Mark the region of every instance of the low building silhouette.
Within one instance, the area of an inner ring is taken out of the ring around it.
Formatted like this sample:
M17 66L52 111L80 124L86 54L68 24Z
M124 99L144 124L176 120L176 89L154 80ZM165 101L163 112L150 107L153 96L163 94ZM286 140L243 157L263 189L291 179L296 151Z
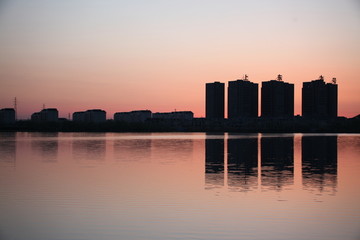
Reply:
M90 110L87 110L86 113L86 121L89 122L97 123L101 122L105 122L106 120L106 112L104 110L98 109L94 109Z
M244 79L232 81L229 81L228 90L228 119L245 118L254 118L258 117L258 84L249 81L246 74Z
M31 120L33 121L50 122L54 122L58 121L58 110L55 108L46 108L48 109L44 109L39 112L36 112L31 115Z
M212 83L206 83L206 119L224 119L224 104L225 106L224 97L224 88L225 84L220 82L216 82Z
M4 109L0 109L0 124L14 124L16 120L16 118L15 109L13 108L2 108Z
M189 111L175 111L173 112L162 112L153 113L152 116L153 119L170 119L187 120L192 120L193 118L193 112Z
M84 111L80 111L82 112L74 112L72 116L72 120L78 122L85 122L86 120L86 112Z
M91 110L84 111L78 112L74 112L73 115L73 121L80 122L96 123L105 122L106 120L106 113L104 110L98 109L93 109Z
M317 119L337 118L338 102L338 87L336 83L336 79L334 78L332 83L325 83L323 76L320 76L319 79L308 82L303 82L302 95L302 116L306 118Z
M282 75L278 75L277 80L273 80L262 82L261 95L261 117L268 118L290 118L294 117L294 84L287 83L282 81Z
M41 121L41 116L40 112L36 112L32 114L31 117L31 121Z
M144 122L148 119L152 118L152 112L149 110L136 110L138 111L124 112L118 112L114 114L114 119L115 121L134 122Z

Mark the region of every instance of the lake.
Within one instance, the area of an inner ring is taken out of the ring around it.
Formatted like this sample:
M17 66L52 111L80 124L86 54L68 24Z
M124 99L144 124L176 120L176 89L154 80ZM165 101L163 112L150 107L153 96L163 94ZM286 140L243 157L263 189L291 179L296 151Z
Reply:
M176 133L0 133L0 240L81 240L202 239L206 240L249 239L304 239L332 239L337 240L360 239L360 134L242 134Z

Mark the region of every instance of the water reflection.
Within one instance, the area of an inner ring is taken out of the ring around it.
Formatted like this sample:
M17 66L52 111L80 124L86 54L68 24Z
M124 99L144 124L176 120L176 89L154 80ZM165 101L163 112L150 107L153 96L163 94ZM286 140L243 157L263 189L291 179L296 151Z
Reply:
M193 155L193 139L153 139L151 143L151 151L152 159L159 159L159 162L163 164L172 164L189 161Z
M224 186L224 134L215 135L219 138L213 138L208 133L205 142L205 181L206 189L216 188L219 187Z
M275 190L281 191L284 186L293 184L294 172L294 136L289 137L261 137L261 183L263 187Z
M227 142L228 146L228 152L227 156L228 162L228 185L232 190L241 191L248 191L257 187L258 181L258 137L240 138L231 138L231 134L230 134Z
M288 186L294 185L294 136L271 136L265 135L260 138L261 148L261 153L260 166L258 166L258 136L250 136L229 134L228 136L221 134L219 135L207 134L205 141L205 183L206 189L227 186L230 191L251 191L256 189L260 180L263 189L281 191ZM337 184L337 136L306 136L302 136L301 147L302 172L301 179L304 189L312 190L316 190L320 192L336 192ZM225 161L224 154L224 149L227 149L227 161ZM262 173L258 177L258 172ZM223 178L227 177L227 181Z
M222 134L218 135L157 133L142 137L137 134L108 133L104 134L84 134L60 133L58 137L41 134L22 133L12 134L6 137L0 133L0 162L16 162L16 170L9 168L0 168L0 239L64 239L181 239L290 239L298 237L304 239L356 239L359 235L360 190L356 186L360 184L359 144L360 134L314 137L300 134L290 135L269 134L249 135ZM39 162L39 157L46 149L44 142L58 140L57 160L60 164L50 164ZM335 195L323 192L338 189ZM99 164L96 160L107 158ZM85 160L79 162L74 156ZM141 162L149 157L149 162ZM115 162L114 155L120 162ZM165 166L164 162L172 163Z
M119 140L114 140L114 158L118 161L150 161L151 153L151 139L121 139Z
M316 189L321 192L335 192L337 185L337 136L302 136L302 179L304 188L311 190Z
M48 133L31 133L31 145L32 151L39 155L43 162L55 162L57 161L58 149L58 133L56 132L50 132Z
M15 167L16 161L16 133L10 132L8 133L0 133L0 167Z
M105 160L106 150L106 146L105 133L97 133L90 136L87 134L85 139L81 134L74 134L72 144L72 148L73 158L80 161L84 160L86 161L90 160L95 161L101 161Z

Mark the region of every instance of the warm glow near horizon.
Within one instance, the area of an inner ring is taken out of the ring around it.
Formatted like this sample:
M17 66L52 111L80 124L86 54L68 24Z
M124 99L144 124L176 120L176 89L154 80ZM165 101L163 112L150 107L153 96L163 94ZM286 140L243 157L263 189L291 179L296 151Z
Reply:
M102 1L98 0L56 1L35 0L31 1L12 0L0 2L0 108L13 107L13 98L18 97L18 118L28 119L32 113L41 110L43 104L58 109L62 118L76 111L98 108L107 110L107 118L112 118L115 112L148 109L154 112L192 110L197 118L205 115L205 83L217 81L226 82L241 78L246 73L251 81L258 83L260 93L261 82L273 79L281 73L285 82L295 83L295 114L301 114L301 94L302 82L314 80L323 74L327 83L336 76L339 87L339 116L351 117L360 114L360 4L355 0L338 1L334 0L302 1L268 0L252 1L178 0L170 1L160 0L148 1L142 0Z

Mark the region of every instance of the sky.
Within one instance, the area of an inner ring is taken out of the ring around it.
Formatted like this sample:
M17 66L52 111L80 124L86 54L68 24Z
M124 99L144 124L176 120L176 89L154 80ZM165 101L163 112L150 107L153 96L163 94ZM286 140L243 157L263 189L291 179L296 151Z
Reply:
M43 106L58 108L61 117L66 117L76 111L99 108L107 111L107 118L112 118L115 112L149 109L154 112L191 110L198 117L205 117L205 83L217 81L226 82L242 78L246 73L251 81L258 83L260 93L261 82L275 79L278 74L282 74L284 82L295 83L295 114L301 114L301 92L302 82L314 80L323 75L328 83L336 76L339 89L339 116L352 117L360 113L360 0L173 0L64 0L60 1L46 0L0 0L0 108L13 107L14 96L18 101L18 118L27 119L33 112L40 111Z

